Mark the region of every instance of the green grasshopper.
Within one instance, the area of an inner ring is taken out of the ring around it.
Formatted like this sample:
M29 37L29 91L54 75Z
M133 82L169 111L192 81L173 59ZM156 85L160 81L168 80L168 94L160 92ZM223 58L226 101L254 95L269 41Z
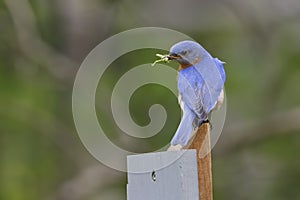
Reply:
M168 55L157 54L155 55L161 59L155 61L152 65L153 66L158 63L163 62L164 63L168 63L169 61Z

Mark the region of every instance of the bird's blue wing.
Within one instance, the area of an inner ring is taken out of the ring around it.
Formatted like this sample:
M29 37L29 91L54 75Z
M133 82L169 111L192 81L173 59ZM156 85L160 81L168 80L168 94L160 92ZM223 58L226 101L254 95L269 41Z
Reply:
M205 86L203 79L194 67L189 67L179 71L178 76L178 90L183 102L192 110L199 119L199 121L202 121L207 119L208 112L205 111L205 108L203 104L203 93Z
M202 101L204 109L206 113L209 113L215 106L219 96L223 88L225 80L225 73L222 64L222 62L217 59L212 58L209 54L202 60L198 63L193 66L201 77L202 77L203 81L202 94Z
M204 111L202 101L201 91L203 87L203 81L197 72L195 68L189 67L179 71L178 76L178 82L179 100L183 113L182 119L174 136L171 141L171 145L175 145L179 144L183 146L187 145L193 131L195 131L202 121L207 119L207 113Z

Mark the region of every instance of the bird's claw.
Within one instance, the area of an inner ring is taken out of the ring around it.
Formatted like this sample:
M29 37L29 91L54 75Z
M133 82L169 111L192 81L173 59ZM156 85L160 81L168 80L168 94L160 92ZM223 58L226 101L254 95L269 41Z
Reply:
M212 122L211 124L210 120L206 119L208 120L204 120L201 124L200 126L203 124L208 123L210 127L211 131L213 127L212 126Z

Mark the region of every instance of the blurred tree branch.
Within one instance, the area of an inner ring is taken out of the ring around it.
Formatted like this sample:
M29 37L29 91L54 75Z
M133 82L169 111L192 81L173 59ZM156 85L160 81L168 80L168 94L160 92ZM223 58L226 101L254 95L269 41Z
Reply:
M109 184L115 183L116 181L125 180L125 173L118 172L107 167L97 164L96 165L90 166L83 169L74 177L67 181L62 184L58 191L48 198L48 200L74 200L85 199L83 198L97 191L95 190L99 190L103 187Z
M71 82L73 78L75 73L75 66L80 66L76 63L75 63L64 55L60 54L54 49L46 43L42 39L36 26L36 21L31 6L27 0L22 1L16 0L4 0L13 20L15 26L16 32L19 42L20 48L23 54L35 62L39 63L41 66L45 66L50 73L59 80Z
M74 60L80 62L90 50L94 48L96 43L97 45L100 41L109 36L113 31L115 24L115 16L118 12L116 11L117 7L113 6L109 7L97 1L90 1L74 0L56 0L55 3L59 17L63 26L61 26L62 39L64 43L64 49L67 55Z
M233 125L227 130L225 130L223 136L226 135L226 139L219 141L219 145L216 145L214 152L218 155L223 155L228 154L238 149L242 148L259 141L275 135L280 135L284 136L293 132L293 131L300 130L300 125L299 121L300 117L300 106L291 110L274 114L264 118L260 120L249 123L237 125Z

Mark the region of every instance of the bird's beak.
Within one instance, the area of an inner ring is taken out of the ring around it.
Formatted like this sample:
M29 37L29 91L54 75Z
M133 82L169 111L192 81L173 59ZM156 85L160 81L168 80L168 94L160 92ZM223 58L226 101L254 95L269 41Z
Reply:
M167 56L168 60L176 60L182 57L178 56L180 55L175 54L171 54Z

